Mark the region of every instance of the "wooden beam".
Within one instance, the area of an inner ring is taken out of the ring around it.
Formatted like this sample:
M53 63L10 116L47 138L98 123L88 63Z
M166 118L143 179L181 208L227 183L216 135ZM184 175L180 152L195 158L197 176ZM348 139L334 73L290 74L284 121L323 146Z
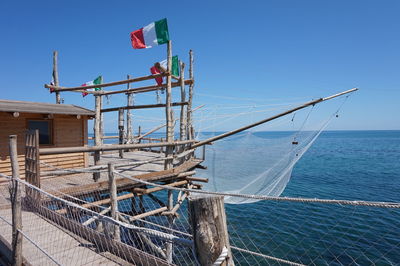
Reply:
M176 213L180 207L182 205L188 194L186 193L184 193L182 197L178 200L175 206L170 210L162 213L162 215L167 215L176 216Z
M192 148L195 148L212 142L241 132L254 127L271 121L276 119L294 112L305 108L322 102L328 100L347 94L355 91L359 89L355 88L349 90L327 97L317 99L306 103L297 107L291 109L276 115L259 121L240 128L221 134L210 138L199 142L193 145Z
M94 216L92 217L84 222L83 221L82 225L86 226L94 222L100 218L100 216ZM99 213L100 215L104 215L110 211L111 209L111 207L109 207L103 210Z
M149 104L145 105L139 105L127 106L117 107L102 109L101 111L102 113L107 112L117 111L122 109L123 110L139 109L158 108L166 107L166 105L164 104ZM186 102L174 102L176 103L172 103L171 106L183 106L189 104Z
M153 172L133 176L133 177L147 181L164 181L174 179L178 176L183 178L185 176L180 176L186 173L192 173L187 171L194 168L198 164L202 162L199 160L192 159L172 169ZM52 192L52 194L61 196L64 194L68 194L76 197L83 195L87 195L93 192L100 192L107 191L108 187L108 181L102 181L100 182L83 185L76 187L72 187L62 188L57 191ZM117 182L118 189L126 189L131 188L138 185L139 183L130 179L126 178L119 178L115 181ZM183 181L188 182L187 179Z
M46 84L43 86L46 88L52 89L54 91L68 91L83 90L95 88L101 88L119 85L141 81L154 79L158 77L168 76L170 74L166 72L162 73L153 75L143 76L141 77L124 80L107 83L92 85L87 86L69 87L70 88L66 87L57 86Z
M208 183L209 179L208 178L194 177L189 176L185 177L186 180L193 181Z
M167 207L160 207L160 208L150 211L142 213L138 215L133 216L129 218L129 221L134 221L140 219L157 214L161 213L167 210Z
M88 152L92 152L107 151L125 149L135 149L155 147L173 146L192 143L197 142L194 140L187 140L181 141L152 143L136 144L110 145L94 146L84 147L80 146L76 147L52 148L44 148L40 149L40 155L60 154L65 153Z
M129 199L133 197L146 195L152 193L163 190L165 188L158 187L154 187L156 188L148 189L139 189L137 188L133 189L134 193L129 193L119 196L116 197L116 201L119 201ZM112 200L111 198L104 198L106 199L98 200L93 202L89 202L81 205L80 206L84 208L95 208L99 206L100 205L108 204L113 201ZM185 180L183 181L175 182L167 185L175 187L184 185L188 183L189 182ZM60 214L66 214L67 212L67 208L63 208L55 211Z
M162 89L167 87L167 84L164 84L160 85L152 85L134 88L132 88L128 90L108 91L100 91L94 92L95 96L96 94L105 95L110 95L122 93L135 93L135 94L148 92L155 91ZM171 88L177 87L180 86L180 82L172 82L171 84ZM186 80L184 85L188 85L192 83L192 81L190 80Z

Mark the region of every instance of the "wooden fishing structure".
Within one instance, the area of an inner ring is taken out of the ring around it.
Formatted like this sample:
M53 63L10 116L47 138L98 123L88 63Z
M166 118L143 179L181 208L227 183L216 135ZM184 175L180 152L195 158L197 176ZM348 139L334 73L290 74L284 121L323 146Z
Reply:
M151 254L122 242L123 234L117 222L136 226L141 219L157 216L167 217L169 228L172 227L184 202L190 198L189 205L195 251L201 265L211 265L225 250L227 255L222 259L222 265L233 265L224 211L223 197L191 197L191 193L187 191L174 197L173 191L161 186L188 189L202 189L201 183L209 180L194 176L204 159L195 157L195 150L213 142L302 109L356 90L354 89L325 98L315 100L277 115L203 141L194 140L195 132L193 125L193 111L194 79L193 52L189 51L189 79L184 79L185 64L180 61L180 77L171 75L172 53L172 44L170 40L167 45L167 71L157 74L139 77L129 76L124 80L88 86L64 87L59 85L57 61L57 51L53 55L53 83L44 86L56 94L56 103L61 105L60 94L64 92L87 93L95 97L94 120L94 146L44 147L39 144L40 131L27 132L25 136L25 174L27 182L33 186L25 185L26 195L29 199L29 206L38 216L50 221L57 226L101 247L102 249L127 262L142 265L173 265L174 241L169 241L163 246L140 233L135 234L152 250ZM165 122L151 130L134 135L132 113L135 109L165 108ZM46 163L54 169L50 171L43 171L43 156L65 156L69 154L79 154L92 155L92 163L81 167L64 167L74 169L65 169ZM133 102L133 95L165 89L165 103L160 103L141 105ZM104 136L102 114L115 111L118 115L118 136ZM110 108L103 108L103 97L115 94L125 94L127 98L127 105ZM22 265L21 249L22 241L15 235L13 239L12 259L16 265ZM118 202L130 199L133 206L129 215L125 216L118 215ZM12 204L16 219L22 215L19 206L18 186L14 186ZM166 82L160 85L132 86L142 81L152 80L159 77L166 78ZM129 170L124 171L125 178L115 174L116 169L143 165L142 173ZM44 177L52 177L48 180L58 180L57 189L48 189L44 181ZM19 180L19 171L15 164L15 152L12 152L10 158L13 163L13 177ZM160 207L153 209L144 209L145 196L150 201L156 202ZM180 102L172 102L172 88L180 88ZM101 216L109 216L114 222L112 226L102 226ZM151 134L165 127L165 138L152 138ZM108 138L118 138L118 144L106 145L102 141ZM81 221L77 218L83 213L90 214L91 218ZM150 188L139 180L163 185ZM180 107L179 118L173 115L172 107ZM14 135L10 140L10 148L14 151L16 141ZM110 90L112 87L127 84L127 89ZM179 119L179 136L175 137L175 123ZM167 197L163 199L158 197L156 192L166 191ZM105 156L108 151L118 152L118 156ZM15 223L17 233L21 222ZM86 200L89 196L94 198L90 203ZM96 91L87 91L95 88L102 88ZM71 179L58 177L68 175ZM66 201L73 202L69 206ZM84 134L85 142L88 137ZM102 209L98 206L107 206Z

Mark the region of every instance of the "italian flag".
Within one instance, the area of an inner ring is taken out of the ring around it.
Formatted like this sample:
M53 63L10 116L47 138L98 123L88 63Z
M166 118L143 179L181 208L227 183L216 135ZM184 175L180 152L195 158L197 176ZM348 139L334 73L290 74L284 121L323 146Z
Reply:
M167 43L169 40L169 35L168 31L167 18L154 22L138 30L131 32L131 40L133 48L136 49L150 48L154 46Z
M167 71L167 59L163 60L163 61L155 63L153 67L150 68L150 72L154 75L155 74L163 73ZM178 77L179 75L179 63L178 56L173 56L172 59L172 65L171 74ZM163 81L163 77L157 77L155 79L158 85L162 85Z
M82 86L88 86L102 84L103 79L102 76L100 76L95 79L91 81L89 81L81 85ZM93 89L88 89L86 90L85 88L85 91L98 91L102 89L100 88L93 88L95 89L91 88ZM89 94L86 92L82 92L82 96L84 97Z

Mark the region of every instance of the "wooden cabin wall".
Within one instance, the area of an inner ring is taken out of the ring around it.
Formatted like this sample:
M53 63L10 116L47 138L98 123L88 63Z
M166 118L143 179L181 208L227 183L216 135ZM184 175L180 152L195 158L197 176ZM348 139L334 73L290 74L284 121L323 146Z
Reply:
M0 173L11 175L11 168L9 158L9 150L8 146L9 136L15 134L18 136L18 159L20 166L21 176L24 177L25 168L24 165L24 156L25 134L27 127L27 121L31 119L43 120L48 115L38 114L20 114L19 117L13 117L12 113L8 113L0 112ZM82 115L79 120L76 115L54 115L54 117L46 120L51 120L53 124L52 145L41 145L41 147L63 147L82 146L87 145L87 117ZM69 168L86 167L88 164L88 155L84 153L75 153L71 154L47 155L40 157L41 161L60 168ZM5 178L0 178L0 182L5 180ZM40 167L44 170L48 170L43 166Z

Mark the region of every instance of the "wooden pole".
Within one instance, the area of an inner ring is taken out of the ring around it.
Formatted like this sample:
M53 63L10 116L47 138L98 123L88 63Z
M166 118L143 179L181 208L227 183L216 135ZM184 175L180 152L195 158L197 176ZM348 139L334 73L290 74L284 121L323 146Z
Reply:
M9 144L10 156L12 171L12 186L10 192L11 203L12 211L12 249L13 261L12 265L21 266L22 264L22 235L20 231L22 230L21 200L21 193L19 188L18 179L20 178L19 173L19 169L17 147L17 136L12 134L9 138Z
M127 135L127 142L125 142L129 144L133 143L133 134L132 115L130 109L127 109L126 117ZM127 106L133 106L134 102L133 103L134 99L133 97L135 95L132 93L127 93ZM127 85L127 89L129 90L131 86L129 85L132 83L128 83ZM129 75L127 75L127 78L128 80L132 77Z
M166 101L166 123L167 125L166 130L166 134L167 142L172 142L174 139L174 130L172 114L171 103L172 99L171 86L171 75L167 75ZM167 44L167 71L170 72L172 67L172 42L170 39ZM173 148L175 147L169 146L166 147L166 152L165 156L168 157L173 154ZM172 160L166 160L164 166L166 170L172 168Z
M186 109L184 105L181 106L180 117L180 140L185 140L186 138L186 122L187 124L186 117L186 113L187 107ZM181 102L185 102L186 100L186 93L185 89L184 76L185 64L182 62L180 62L180 72L181 92Z
M100 145L103 145L104 126L104 115L102 112L100 115L99 136L100 134ZM100 113L103 108L103 96L100 96Z
M100 146L101 144L100 126L101 114L100 109L101 111L101 96L97 95L95 97L95 119L94 128L95 142L95 146ZM98 166L100 159L100 151L95 151L94 154L94 164ZM100 172L97 172L93 173L93 178L96 182L100 177Z
M194 75L193 64L194 61L193 56L193 52L191 49L189 52L189 58L190 62L189 67L189 77L192 81L192 82L189 86L189 96L187 110L187 129L188 139L190 140L194 138L193 134L192 126L193 128L192 121L192 112L193 114L192 106L194 90Z
M53 54L53 76L54 86L59 86L58 71L58 51L54 51ZM59 104L61 103L60 91L56 91L56 103Z
M82 146L72 147L50 148L43 148L39 150L40 154L41 155L58 154L65 153L88 152L93 152L108 151L124 149L136 149L162 147L170 146L174 147L180 145L193 143L197 142L194 140L187 140L183 141L175 141L170 143L168 142L146 143L136 144L125 144L121 145L117 144L104 145L100 146Z
M191 220L196 255L200 265L213 265L222 252L225 247L229 253L221 265L234 265L231 252L226 222L226 216L224 206L224 201L222 196L213 196L211 197L205 197L193 198L189 200L190 222Z
M118 212L117 190L116 179L115 181L114 170L114 166L112 162L108 163L109 186L110 194L111 216L113 219L118 220L117 212ZM113 225L113 229L111 235L115 240L120 240L120 235L119 226L117 225Z
M119 139L119 143L120 145L124 144L124 111L123 109L119 109L118 114L118 121ZM124 150L122 149L120 150L119 151L119 158L124 158Z
M172 263L173 259L173 246L172 242L167 242L166 249L167 262ZM174 206L173 193L173 191L172 190L168 190L168 202L167 211L171 212ZM172 228L174 223L174 215L169 215L168 218L169 228Z
M212 142L221 139L241 132L256 126L269 122L278 118L289 114L307 107L338 97L355 91L359 89L355 88L354 88L349 90L333 95L323 98L320 98L306 103L297 107L291 109L276 115L259 121L240 128L221 134L210 138L199 142L193 145L192 148L195 148Z

